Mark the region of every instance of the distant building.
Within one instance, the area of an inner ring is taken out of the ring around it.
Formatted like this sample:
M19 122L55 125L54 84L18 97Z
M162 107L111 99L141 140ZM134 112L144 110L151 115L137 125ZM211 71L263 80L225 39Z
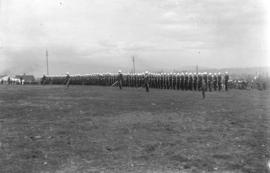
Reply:
M16 75L15 78L17 79L24 80L24 83L27 84L31 84L35 83L35 79L33 75L29 75L23 74L25 75Z

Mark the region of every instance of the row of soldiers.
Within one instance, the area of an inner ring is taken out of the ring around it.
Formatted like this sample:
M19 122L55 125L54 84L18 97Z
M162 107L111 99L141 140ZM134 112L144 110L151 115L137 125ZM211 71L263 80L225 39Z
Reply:
M221 90L223 85L225 88L225 90L228 90L228 86L229 76L227 72L223 75L221 75L221 73L216 74L208 73L205 72L196 74L192 73L149 73L147 72L143 75L133 75L135 76L129 75L123 76L123 86L130 87L140 87L144 86L149 85L149 88L165 89L182 90L195 90L201 91L203 86L203 82L204 80L206 86L205 89L207 91L217 90Z
M225 90L228 90L228 86L229 76L227 72L225 74L217 73L212 74L212 73L184 73L147 73L149 72L135 74L131 73L122 73L120 69L118 73L96 73L85 75L74 75L70 76L67 72L66 76L43 76L41 80L41 84L59 84L68 83L68 85L90 85L111 86L116 83L122 87L145 87L146 83L150 88L164 89L181 90L187 90L202 91L203 80L206 85L206 91L218 90L220 91L224 85Z

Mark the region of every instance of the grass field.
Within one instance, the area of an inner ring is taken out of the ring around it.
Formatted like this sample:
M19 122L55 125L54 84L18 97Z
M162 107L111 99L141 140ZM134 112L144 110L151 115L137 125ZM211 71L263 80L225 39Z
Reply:
M232 90L228 92L218 92L206 93L206 100L201 99L201 93L188 91L151 90L147 94L143 89L125 88L121 92L118 88L85 86L71 86L68 90L61 86L0 86L0 173L28 173L35 172L39 173L52 172L60 173L65 172L157 172L214 172L229 173L244 172L259 173L268 172L266 164L270 156L270 98L270 91L244 90Z

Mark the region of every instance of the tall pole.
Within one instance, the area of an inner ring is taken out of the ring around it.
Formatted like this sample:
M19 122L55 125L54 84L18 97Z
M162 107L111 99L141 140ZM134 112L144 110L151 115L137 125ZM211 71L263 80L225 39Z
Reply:
M198 65L196 65L196 73L198 76Z
M135 75L135 59L134 55L132 59L133 63L133 72Z
M48 50L46 48L46 61L47 71L47 75L49 75L49 71L48 60Z

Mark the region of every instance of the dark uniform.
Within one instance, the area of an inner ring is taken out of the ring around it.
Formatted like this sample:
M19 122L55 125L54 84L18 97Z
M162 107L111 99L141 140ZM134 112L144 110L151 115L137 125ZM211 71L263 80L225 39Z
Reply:
M206 86L205 91L207 91L208 82L207 79L207 73L204 73L203 76L203 81L204 81Z
M216 92L217 89L217 77L216 72L213 77L213 87Z
M198 77L195 73L193 76L193 88L196 92L197 89Z
M180 84L181 90L184 90L185 86L185 80L184 73L181 73L180 80Z
M173 83L172 81L173 85L173 86L174 91L177 87L176 84L177 86L177 77L175 73L173 75Z
M180 88L180 75L181 74L177 73L176 82L176 86L178 91Z
M211 93L212 89L212 74L210 73L209 72L207 80L208 85L208 89Z
M184 76L184 80L185 88L184 86L185 90L188 90L188 84L189 78L187 73L186 72Z
M188 88L189 90L193 90L193 77L191 73L189 74L188 83Z
M207 85L204 79L202 81L202 86L201 88L202 92L202 96L204 100L205 97L205 93L207 86Z
M67 73L66 77L65 78L65 84L67 88L69 88L70 82L71 79L69 74Z
M46 81L46 76L44 74L41 80L41 84L44 85L45 85Z
M203 81L202 74L200 72L198 75L198 90L201 91L202 89L202 79Z
M7 80L9 86L10 84L11 86L11 80L9 76Z
M217 79L218 83L218 90L221 91L222 85L222 78L220 73L219 73L217 78L218 80Z
M146 74L144 76L144 85L146 89L146 92L149 92L149 77L147 71Z
M228 91L228 84L229 76L227 72L226 71L224 78L225 86L225 90Z
M169 81L169 74L165 73L165 77L166 85L166 89L169 89L170 88Z
M118 84L120 89L122 89L123 77L123 75L120 71L117 78Z

